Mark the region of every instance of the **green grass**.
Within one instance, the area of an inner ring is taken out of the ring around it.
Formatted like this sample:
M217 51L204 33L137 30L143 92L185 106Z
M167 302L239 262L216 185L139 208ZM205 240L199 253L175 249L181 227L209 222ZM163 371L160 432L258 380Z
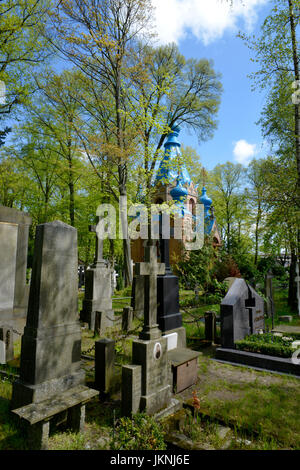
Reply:
M275 309L274 322L274 326L277 326L281 324L287 324L287 323L280 321L278 317L280 316L289 315L293 316L293 321L288 323L289 325L294 326L300 326L300 318L297 312L293 311L288 305L288 289L274 289L274 299ZM265 323L271 330L272 324L272 318L267 318Z
M0 450L26 450L27 448L26 443L24 439L22 430L14 419L10 412L10 404L12 389L12 384L0 378Z
M228 374L222 378L218 378L201 389L201 410L211 417L220 419L225 423L236 429L240 434L244 432L252 439L267 443L272 443L271 447L275 445L278 448L300 449L300 413L299 409L300 397L299 380L291 377L251 371L256 379L237 383L231 381ZM234 373L237 368L227 364L227 374L231 369ZM265 378L266 384L262 383L261 377ZM247 368L240 368L247 373ZM230 398L225 399L227 392ZM223 369L223 363L219 368Z

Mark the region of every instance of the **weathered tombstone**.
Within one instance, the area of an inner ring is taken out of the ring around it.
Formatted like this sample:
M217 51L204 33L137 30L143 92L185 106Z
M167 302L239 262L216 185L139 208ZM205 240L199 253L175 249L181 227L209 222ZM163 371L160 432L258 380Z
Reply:
M99 391L101 396L106 396L110 391L114 374L115 348L115 340L104 338L95 342L95 388Z
M151 240L145 250L145 262L136 264L136 271L138 275L144 276L144 325L138 340L133 341L132 356L133 366L125 368L122 372L122 406L123 412L129 414L135 410L143 411L151 415L162 409L167 407L170 403L171 397L171 391L167 350L167 338L163 337L161 331L158 327L157 318L157 274L164 274L165 266L161 263L157 263L157 252L156 245Z
M26 318L27 310L29 287L26 283L27 258L28 244L29 227L32 221L31 217L26 213L10 208L4 206L0 206L0 306L0 324L8 324L14 327L18 318Z
M2 326L4 327L0 327L0 364L5 364L9 361L14 359L13 333L13 331L11 327L7 326Z
M264 300L255 292L253 288L246 283L244 279L236 278L221 303L221 343L223 348L234 348L235 341L242 339L246 336L251 334L255 334L264 329Z
M46 448L49 431L49 421L67 411L68 421L74 431L83 430L85 402L99 393L84 386L85 373L81 366L81 329L77 319L78 291L77 266L77 229L58 221L37 225L27 320L22 339L21 349L20 378L14 382L11 405L14 413L29 424L28 433L35 441L34 446Z
M132 329L133 321L133 308L131 307L125 307L123 308L122 319L122 330L126 332L130 331Z
M107 321L110 318L113 323L114 313L112 309L112 297L111 274L111 269L103 258L103 240L97 234L96 239L95 257L93 265L85 271L85 292L82 309L80 313L80 321L88 323L91 330L95 330L95 326L96 312L101 312L101 334L104 333L107 327L111 326L111 322ZM89 231L96 232L96 225L91 225Z
M122 414L125 416L130 416L139 412L141 408L142 384L142 365L122 365Z

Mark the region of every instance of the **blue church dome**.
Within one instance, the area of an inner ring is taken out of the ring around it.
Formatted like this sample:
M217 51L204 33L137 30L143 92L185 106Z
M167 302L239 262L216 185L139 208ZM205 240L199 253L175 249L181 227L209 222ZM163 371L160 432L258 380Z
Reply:
M188 193L187 189L182 186L179 180L177 180L177 184L170 192L170 194L175 201L177 202L181 202L185 199L188 194Z
M155 185L159 182L163 184L171 184L175 180L179 180L182 185L191 185L191 179L189 174L187 170L182 164L179 169L178 160L182 154L180 149L181 145L178 139L178 136L181 129L179 125L176 122L172 127L170 132L164 145L165 149L163 158L158 169L157 176L156 174Z
M212 199L209 198L206 193L206 189L204 186L202 189L202 195L199 199L199 202L204 205L204 209L205 213L204 216L206 217L208 214L208 212L212 204Z

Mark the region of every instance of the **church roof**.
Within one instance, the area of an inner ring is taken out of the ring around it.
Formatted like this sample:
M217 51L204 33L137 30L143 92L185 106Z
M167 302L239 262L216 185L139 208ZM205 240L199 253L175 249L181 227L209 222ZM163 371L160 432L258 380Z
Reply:
M181 129L176 123L172 126L171 131L168 135L166 143L164 145L165 149L163 158L158 169L155 181L155 184L159 183L166 184L171 184L177 181L179 181L181 185L191 185L191 180L190 176L184 165L180 164L181 149L180 151L181 144L178 139L178 136Z

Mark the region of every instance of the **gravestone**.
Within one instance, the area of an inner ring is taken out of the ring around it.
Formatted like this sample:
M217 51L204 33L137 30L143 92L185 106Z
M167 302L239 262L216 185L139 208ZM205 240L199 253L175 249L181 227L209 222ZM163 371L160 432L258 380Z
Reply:
M0 364L5 364L9 361L13 360L14 358L13 334L12 328L8 326L2 326L4 327L0 327Z
M16 326L16 322L19 318L26 319L28 301L29 287L26 283L27 258L29 229L32 219L27 213L3 206L0 206L0 301L0 324L8 324L14 327Z
M157 252L156 245L150 240L145 249L145 262L136 264L135 268L138 275L144 277L144 324L138 340L133 341L132 348L132 359L133 365L129 366L123 366L122 375L122 409L124 414L130 415L131 412L143 411L151 415L165 408L170 404L171 398L171 391L167 350L167 338L162 336L161 330L158 328L157 317L157 275L164 273L165 267L163 263L157 263Z
M234 348L235 341L243 339L247 335L260 333L258 332L265 329L264 320L264 300L257 294L253 288L246 283L244 279L236 278L221 303L220 314L221 312L221 343L223 348Z
M115 340L104 338L95 342L95 388L100 391L101 396L105 396L110 393L113 378L114 376L115 347Z
M15 382L13 388L12 406L17 408L34 402L38 402L76 386L84 383L85 374L81 367L81 334L80 325L77 319L78 286L77 273L77 230L59 221L37 225L35 241L32 277L30 290L27 320L22 339L21 350L20 379Z
M85 293L81 312L80 313L80 321L88 323L91 330L95 330L95 325L96 313L98 313L98 319L99 317L102 323L96 327L101 330L101 334L103 334L107 328L113 326L114 318L114 312L112 309L112 296L111 273L111 269L103 258L103 240L96 233L96 245L94 262L92 266L85 271ZM91 232L96 232L96 226L92 224L89 228Z
M37 225L35 241L32 276L29 298L28 313L21 345L20 378L14 382L11 405L14 413L30 424L29 429L31 437L38 441L37 445L46 448L49 431L49 420L58 414L67 411L67 418L70 425L75 431L83 430L85 402L99 393L84 386L85 373L81 366L81 329L77 318L78 296L77 261L77 229L58 221Z
M157 312L158 324L163 333L169 332L178 328L182 327L182 318L179 306L179 284L178 277L173 274L170 264L170 242L169 238L163 238L164 236L162 225L162 217L160 217L160 246L161 262L165 264L165 274L157 276L157 299L158 305Z
M131 307L125 307L123 308L122 317L122 329L124 332L128 332L132 329L133 323L133 308Z

